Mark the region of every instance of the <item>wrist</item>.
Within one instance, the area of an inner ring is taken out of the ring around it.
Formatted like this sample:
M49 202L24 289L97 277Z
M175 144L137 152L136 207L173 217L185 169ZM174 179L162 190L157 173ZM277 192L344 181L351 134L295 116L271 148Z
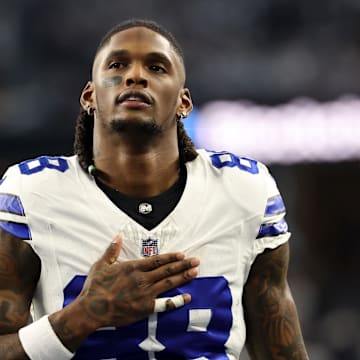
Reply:
M38 360L47 359L50 353L52 358L62 360L70 360L74 354L63 344L54 331L49 321L48 316L45 316L40 319L22 328L18 332L19 340L28 358L32 360Z
M75 301L59 311L50 315L49 316L49 321L55 332L64 345L71 351L75 351L84 341L89 335L102 326L89 317L83 307L80 301L75 300Z

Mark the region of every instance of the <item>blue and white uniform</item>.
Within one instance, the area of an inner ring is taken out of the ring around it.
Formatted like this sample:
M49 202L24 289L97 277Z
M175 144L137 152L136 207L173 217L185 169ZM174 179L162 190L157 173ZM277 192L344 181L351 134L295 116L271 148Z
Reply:
M105 359L145 360L152 359L182 359L203 360L238 359L245 340L245 327L242 303L243 288L255 257L267 248L274 248L287 241L290 235L284 218L285 208L275 182L264 165L248 158L240 158L230 153L199 150L199 156L193 161L187 163L187 182L182 196L176 207L161 223L151 230L147 230L114 205L98 187L94 179L81 169L76 157L41 157L10 167L0 182L0 228L22 239L30 244L41 260L41 275L33 301L33 316L35 320L46 314L54 312L71 302L79 294L90 267L103 253L116 234L120 233L125 238L119 260L139 259L144 256L177 251L199 258L201 262L198 278L161 296L171 296L189 292L192 297L191 303L172 311L152 315L147 319L124 328L103 328L92 334L75 355L74 359L98 360Z

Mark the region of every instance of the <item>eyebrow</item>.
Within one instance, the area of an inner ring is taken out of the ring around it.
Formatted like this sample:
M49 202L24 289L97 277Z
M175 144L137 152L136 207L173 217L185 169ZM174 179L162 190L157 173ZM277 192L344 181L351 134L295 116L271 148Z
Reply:
M168 66L171 66L172 64L171 60L164 54L159 52L152 52L148 54L145 56L149 59L161 62Z
M111 51L106 57L106 61L108 61L110 59L121 57L130 57L130 52L126 50L113 50L115 51Z
M147 54L146 53L145 58L148 60L156 61L161 62L168 66L172 66L172 62L164 53L158 52L151 52ZM124 49L120 50L115 50L111 52L110 53L106 58L106 61L109 61L111 59L124 57L122 58L131 58L131 53L127 50L122 50Z

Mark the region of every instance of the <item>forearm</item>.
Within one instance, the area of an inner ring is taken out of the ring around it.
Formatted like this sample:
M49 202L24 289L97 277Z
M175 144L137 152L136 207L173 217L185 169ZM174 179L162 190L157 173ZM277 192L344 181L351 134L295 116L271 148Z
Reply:
M30 360L32 355L45 352L51 354L56 354L64 351L60 348L66 349L65 352L69 352L69 359L74 351L79 347L89 334L96 330L90 325L94 323L82 315L81 309L77 304L73 305L71 304L60 311L49 316L49 321L47 329L43 327L44 320L39 320L20 328L18 332L14 328L10 331L16 331L16 332L8 334L0 335L0 360ZM51 341L55 338L55 342Z
M94 332L99 326L93 319L89 317L83 309L81 304L76 301L59 311L49 316L49 321L54 331L59 339L66 348L72 352L76 351L90 334Z
M273 299L267 299L264 305L259 298L257 306L252 309L253 313L251 316L252 320L257 319L257 321L248 321L248 335L247 346L251 359L256 360L268 359L279 360L306 360L308 359L302 335L295 304L288 290L287 293L279 297L274 294L268 294Z
M79 316L79 309L75 306L69 306L49 316L49 322L45 317L19 329L16 333L0 335L0 360L29 360L33 358L43 358L44 355L50 354L64 358L71 358L73 353L94 329L90 327L91 321L86 322L84 317Z
M24 350L19 339L19 337L17 333L12 334L2 335L0 337L0 359L3 360L29 360L29 359Z
M247 348L252 360L307 360L308 358L305 348L295 304L286 279L287 275L289 252L289 247L287 243L273 250L267 250L257 257L253 265L245 288L243 301L245 318L247 330Z

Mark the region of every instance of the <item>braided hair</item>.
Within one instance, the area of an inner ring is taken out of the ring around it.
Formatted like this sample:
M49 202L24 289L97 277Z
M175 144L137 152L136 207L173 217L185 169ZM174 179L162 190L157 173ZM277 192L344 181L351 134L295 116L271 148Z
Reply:
M76 123L75 134L74 151L77 156L81 167L87 172L90 165L93 165L93 140L94 118L93 114L90 115L81 107ZM181 61L184 63L183 52L175 37L168 31L160 25L153 21L137 19L132 19L118 24L107 33L100 42L96 52L96 54L106 45L114 34L133 27L145 27L158 33L166 38L170 43L178 55ZM198 155L193 142L187 134L182 122L178 118L177 125L177 132L180 160L180 162L183 163L194 160Z

